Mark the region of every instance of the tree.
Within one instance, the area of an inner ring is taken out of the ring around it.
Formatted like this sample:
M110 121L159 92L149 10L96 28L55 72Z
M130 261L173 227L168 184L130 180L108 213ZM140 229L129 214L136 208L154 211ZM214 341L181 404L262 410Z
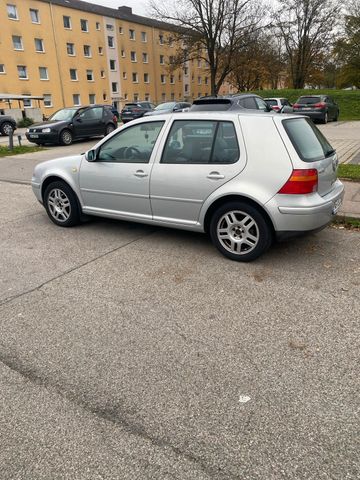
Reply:
M341 66L339 82L341 86L355 85L360 89L360 2L356 3L345 18L345 28L344 35L336 42L335 49L335 53Z
M292 82L294 88L303 88L308 78L310 72L316 70L316 64L318 59L327 52L333 41L335 28L340 17L341 8L341 4L334 0L279 0L280 7L275 15L276 20L280 33L283 38L285 47L287 54Z
M173 65L185 64L188 60L197 59L202 59L206 61L209 69L212 94L217 94L226 77L232 72L234 64L232 58L246 46L250 34L263 27L264 9L260 1L252 0L178 0L175 5L159 5L159 1L153 0L151 5L153 13L159 18L168 22L174 23L178 28L175 34L180 45L177 56L173 61Z

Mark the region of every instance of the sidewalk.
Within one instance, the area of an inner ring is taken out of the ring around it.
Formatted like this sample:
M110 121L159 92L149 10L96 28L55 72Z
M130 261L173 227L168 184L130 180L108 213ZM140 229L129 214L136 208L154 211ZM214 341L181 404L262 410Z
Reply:
M339 211L337 216L341 219L350 218L355 218L360 220L360 183L356 182L346 181L342 180L345 187L345 194L343 203Z

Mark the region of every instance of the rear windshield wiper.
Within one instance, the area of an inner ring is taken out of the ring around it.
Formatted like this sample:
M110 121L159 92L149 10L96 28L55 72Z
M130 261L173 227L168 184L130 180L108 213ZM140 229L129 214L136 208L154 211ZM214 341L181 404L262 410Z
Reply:
M331 156L335 153L335 149L330 149L332 150L328 150L325 154L325 158L327 158Z

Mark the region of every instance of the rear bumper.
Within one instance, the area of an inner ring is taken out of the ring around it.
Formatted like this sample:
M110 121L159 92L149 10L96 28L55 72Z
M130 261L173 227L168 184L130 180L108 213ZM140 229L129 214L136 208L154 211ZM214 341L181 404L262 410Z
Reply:
M294 113L296 113L307 116L313 120L323 120L326 112L324 111L326 110L315 110L311 111L301 110L294 110Z
M293 236L297 235L301 232L307 232L320 230L328 225L334 218L341 204L344 194L344 186L338 179L334 184L333 189L326 195L322 197L317 193L306 195L302 195L298 197L295 195L283 195L277 194L265 205L270 216L273 222L276 235L280 237L285 236Z

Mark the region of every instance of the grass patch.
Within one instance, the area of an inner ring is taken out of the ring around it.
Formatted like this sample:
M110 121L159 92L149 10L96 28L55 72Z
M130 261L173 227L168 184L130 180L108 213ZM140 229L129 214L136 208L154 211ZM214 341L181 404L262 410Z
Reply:
M355 231L360 231L360 220L356 219L343 219L339 218L333 222L332 227L336 229L345 229Z
M10 150L8 147L0 146L0 157L10 156L27 153L31 153L39 151L44 150L42 147L34 146L14 146L13 150Z
M338 167L338 176L343 179L347 179L355 181L360 181L360 165L356 164L340 164Z
M294 103L301 95L318 95L322 94L331 96L339 106L340 112L339 120L360 120L360 90L349 91L324 89L319 90L303 89L283 89L279 90L262 90L253 92L265 98L270 97L283 97L288 98L291 103Z

